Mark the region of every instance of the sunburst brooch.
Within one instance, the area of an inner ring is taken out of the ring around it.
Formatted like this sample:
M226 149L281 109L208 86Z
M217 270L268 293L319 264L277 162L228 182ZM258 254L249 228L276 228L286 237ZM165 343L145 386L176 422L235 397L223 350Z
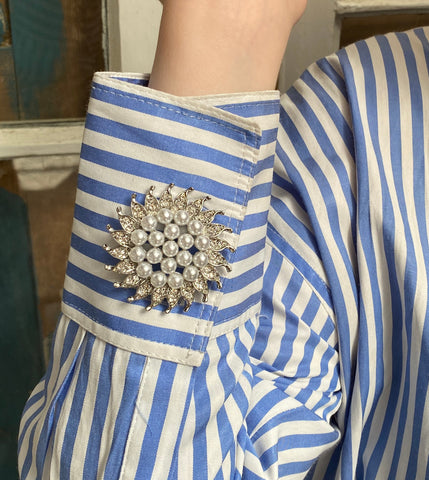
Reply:
M218 288L222 287L218 268L222 267L231 272L231 267L220 252L227 248L233 253L234 249L220 234L233 231L221 224L213 223L215 216L224 212L204 209L204 202L210 199L207 195L188 202L188 194L193 191L192 187L183 191L174 198L171 192L175 184L170 184L158 199L154 195L155 186L151 186L143 205L136 200L137 195L133 193L131 201L131 215L125 215L119 206L117 211L122 230L116 230L107 224L107 229L119 246L111 247L105 244L103 248L113 257L120 261L115 265L105 265L106 269L126 276L122 282L114 282L114 288L135 288L135 294L128 298L129 303L150 297L150 303L145 309L149 310L165 301L167 305L165 312L169 313L179 302L184 301L184 311L188 311L198 292L203 302L207 301L209 290L208 280L216 282Z

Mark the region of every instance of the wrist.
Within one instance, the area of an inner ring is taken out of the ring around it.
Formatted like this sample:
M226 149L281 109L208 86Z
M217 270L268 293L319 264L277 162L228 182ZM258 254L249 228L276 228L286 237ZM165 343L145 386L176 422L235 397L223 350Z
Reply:
M197 95L274 89L280 64L290 31L295 20L287 6L288 2L284 0L273 0L268 9L261 0L165 0L157 52L150 82L150 87L179 95Z

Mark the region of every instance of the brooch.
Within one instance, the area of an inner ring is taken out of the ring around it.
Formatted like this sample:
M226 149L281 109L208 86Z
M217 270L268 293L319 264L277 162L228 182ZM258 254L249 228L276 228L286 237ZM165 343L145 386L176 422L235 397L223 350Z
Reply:
M175 184L170 184L158 199L154 195L155 186L151 187L145 198L144 205L136 200L137 195L133 193L131 201L131 215L125 215L119 206L117 211L122 230L116 230L107 224L107 229L119 246L111 247L105 244L103 248L113 257L120 261L115 265L106 265L105 269L126 275L124 281L114 283L115 288L135 288L135 294L128 298L129 303L150 297L150 304L146 307L148 311L165 300L167 304L166 313L170 312L179 302L184 301L184 311L188 311L197 293L201 294L203 303L207 301L209 290L208 281L216 282L218 289L222 287L218 267L224 267L227 271L231 271L231 267L220 252L227 248L233 252L234 248L225 240L221 238L221 234L233 231L221 224L213 223L215 216L224 212L204 209L204 202L210 199L206 196L198 198L192 202L188 201L188 194L193 190L192 186L173 198L171 191Z

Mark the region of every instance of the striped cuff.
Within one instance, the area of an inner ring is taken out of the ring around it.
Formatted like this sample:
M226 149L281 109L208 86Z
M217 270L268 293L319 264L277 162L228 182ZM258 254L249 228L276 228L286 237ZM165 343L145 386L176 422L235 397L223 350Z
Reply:
M235 327L257 313L262 285L263 253L266 229L266 220L271 188L273 158L278 121L279 100L277 92L269 92L197 98L180 98L145 88L144 76L98 73L94 78L83 140L72 239L63 298L63 313L97 336L110 343L133 352L195 366L200 364L215 323L217 335ZM103 265L112 263L112 259L100 246L112 242L105 225L120 229L116 213L117 206L128 212L132 193L137 193L137 199L142 202L151 185L159 195L169 183L174 183L173 195L191 186L196 190L195 198L208 194L211 198L206 204L207 208L224 211L215 221L231 228L233 232L225 235L237 252L226 255L233 270L223 280L223 289L210 288L207 303L194 302L187 313L180 304L167 316L163 311L165 307L157 307L148 313L144 308L148 303L144 299L131 304L126 300L134 291L114 288L112 284L120 279L118 273L106 271Z

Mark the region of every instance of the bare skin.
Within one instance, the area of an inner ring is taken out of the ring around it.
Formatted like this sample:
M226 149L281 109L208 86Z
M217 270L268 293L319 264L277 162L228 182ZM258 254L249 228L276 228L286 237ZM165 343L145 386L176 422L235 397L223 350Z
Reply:
M281 62L291 30L304 11L307 0L163 0L164 6L156 55L149 87L182 96L265 90L274 89Z

